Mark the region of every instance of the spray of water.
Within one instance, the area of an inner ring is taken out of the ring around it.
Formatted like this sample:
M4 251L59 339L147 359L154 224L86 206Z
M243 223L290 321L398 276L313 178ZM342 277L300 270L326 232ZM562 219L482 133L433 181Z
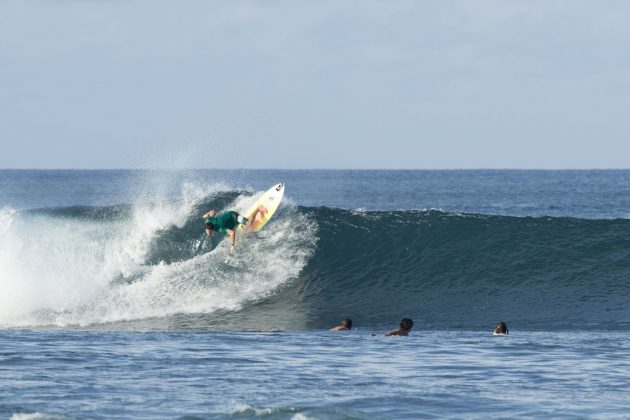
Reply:
M199 217L198 206L228 188L223 185L204 187L191 183L181 183L179 198L161 199L160 194L145 193L123 216L100 218L61 217L45 212L17 212L10 209L0 210L0 326L86 325L165 317L176 314L211 313L218 310L235 310L270 295L284 284L296 278L314 250L317 238L315 224L289 204L282 207L266 229L260 233L239 235L236 256L229 259L225 243L204 252L194 252L204 228L187 238L191 256L173 261L148 261L147 255L166 230L181 229ZM220 211L228 208L244 212L256 198L249 194L237 194L236 199Z

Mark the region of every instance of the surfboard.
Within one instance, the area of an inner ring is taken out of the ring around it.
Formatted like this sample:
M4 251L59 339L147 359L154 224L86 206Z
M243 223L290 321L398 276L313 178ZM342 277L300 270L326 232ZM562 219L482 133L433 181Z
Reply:
M264 227L274 214L279 206L284 194L285 188L285 183L280 183L275 185L262 194L246 213L245 217L250 221L255 215L256 219L252 223L250 231L259 231ZM267 211L262 213L256 211L261 205ZM241 231L246 228L242 225L238 227Z

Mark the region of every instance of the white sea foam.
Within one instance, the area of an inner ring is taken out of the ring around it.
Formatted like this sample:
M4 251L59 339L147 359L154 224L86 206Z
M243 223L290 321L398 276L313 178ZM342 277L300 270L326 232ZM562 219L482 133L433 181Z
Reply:
M0 209L0 236L6 233L12 224L15 219L17 215L17 211L8 207Z
M10 420L62 420L67 417L54 414L35 412L33 413L14 413L10 418Z
M234 264L225 264L228 247L222 244L210 252L180 262L148 265L145 260L152 243L164 228L182 227L193 215L193 207L210 194L225 189L223 185L205 188L190 184L183 184L180 200L143 202L134 206L131 216L124 219L99 221L54 217L41 213L33 214L2 210L0 214L0 320L1 326L70 325L85 325L168 316L179 313L209 313L218 309L235 310L250 301L268 296L284 283L297 277L314 248L316 237L315 226L291 207L282 208L272 222L274 228L250 235L239 235ZM229 207L244 212L253 201L252 196L241 196Z

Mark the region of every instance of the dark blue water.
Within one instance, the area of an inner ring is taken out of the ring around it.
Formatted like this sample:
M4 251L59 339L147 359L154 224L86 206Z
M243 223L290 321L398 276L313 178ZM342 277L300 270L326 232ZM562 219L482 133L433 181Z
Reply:
M0 171L0 203L16 208L53 207L81 204L88 205L105 205L135 202L140 198L148 200L156 198L181 198L183 186L190 185L246 191L261 191L283 179L289 187L289 196L298 204L309 207L322 206L352 209L381 210L415 210L438 209L448 212L522 216L568 216L593 219L630 218L630 170L564 170L560 171L522 170L426 170L422 171L310 170L229 170L143 171L117 170L107 171Z
M314 418L505 417L625 416L629 412L630 342L630 171L0 171L0 416L17 418L213 418L217 417ZM246 211L258 193L280 180L288 183L285 202L267 228L258 234L238 237L235 258L228 258L226 242L204 240L200 215L211 208ZM404 316L415 320L410 337L384 337ZM347 315L354 320L354 331L334 333L325 331ZM490 331L499 319L508 322L511 335L494 338Z

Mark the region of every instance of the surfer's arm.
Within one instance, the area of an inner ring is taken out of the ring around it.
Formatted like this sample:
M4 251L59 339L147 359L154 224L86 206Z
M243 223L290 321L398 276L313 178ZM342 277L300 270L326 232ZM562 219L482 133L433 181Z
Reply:
M214 217L216 214L216 210L210 210L202 216L204 219L208 217Z
M230 240L230 253L232 256L234 252L235 240L235 235L236 237L234 230L230 229L227 229L227 235L229 236Z

